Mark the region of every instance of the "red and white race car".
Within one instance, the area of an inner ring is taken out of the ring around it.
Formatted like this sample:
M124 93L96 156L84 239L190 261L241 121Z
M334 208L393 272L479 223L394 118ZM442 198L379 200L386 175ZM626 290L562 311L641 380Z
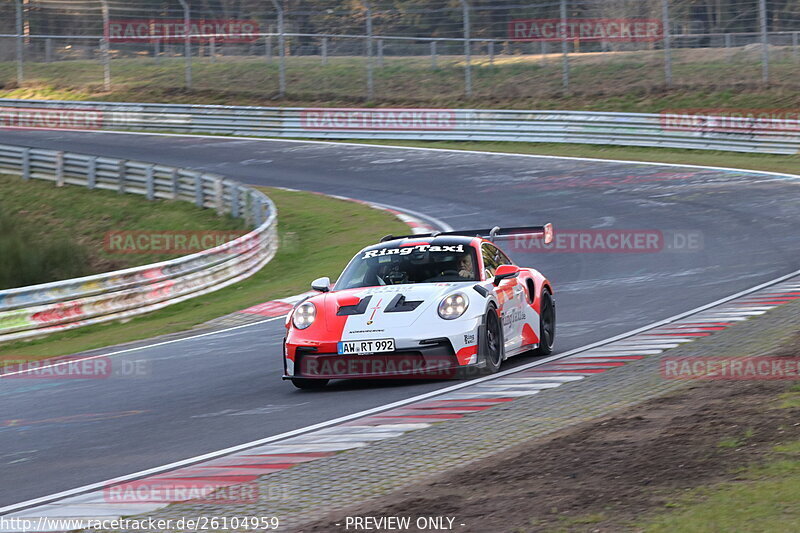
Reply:
M553 228L548 224L544 226L450 232L399 237L387 236L380 243L361 249L349 263L333 287L328 277L315 280L311 287L320 293L298 303L285 319L287 332L284 344L284 377L302 389L324 387L330 379L397 377L425 379L464 376L466 368L488 373L496 372L504 359L525 352L543 355L551 353L555 335L555 305L551 283L535 269L516 266L495 244L495 240L521 235L553 241Z

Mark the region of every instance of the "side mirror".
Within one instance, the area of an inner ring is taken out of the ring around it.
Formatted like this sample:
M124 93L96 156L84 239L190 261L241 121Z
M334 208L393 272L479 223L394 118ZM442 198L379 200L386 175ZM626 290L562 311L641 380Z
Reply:
M327 277L322 277L314 280L311 284L311 289L322 292L330 292L330 279Z
M501 265L496 268L493 284L497 287L501 281L519 276L520 270L518 266L514 265Z

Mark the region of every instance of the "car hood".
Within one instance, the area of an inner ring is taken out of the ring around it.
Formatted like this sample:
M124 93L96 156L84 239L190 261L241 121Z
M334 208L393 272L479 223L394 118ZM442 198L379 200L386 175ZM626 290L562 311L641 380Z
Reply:
M346 336L367 336L384 333L393 328L400 328L409 326L422 316L429 315L431 307L435 308L444 297L454 292L462 291L473 286L477 282L444 282L423 284L406 284L350 289L326 293L315 297L311 300L324 310L323 315L327 329L332 332L339 332ZM343 315L344 311L350 314Z

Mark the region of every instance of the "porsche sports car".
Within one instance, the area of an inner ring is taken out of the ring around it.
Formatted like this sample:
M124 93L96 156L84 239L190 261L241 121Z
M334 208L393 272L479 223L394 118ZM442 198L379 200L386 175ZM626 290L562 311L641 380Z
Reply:
M497 372L504 358L527 352L542 355L552 353L555 334L555 305L551 283L536 269L516 266L494 242L506 238L542 238L546 244L553 240L552 224L542 226L469 230L383 238L380 243L361 249L349 263L333 287L328 277L315 280L311 287L320 293L299 302L286 317L287 334L284 343L284 377L301 389L322 388L332 379L371 378L440 378L465 376L472 369L484 374Z

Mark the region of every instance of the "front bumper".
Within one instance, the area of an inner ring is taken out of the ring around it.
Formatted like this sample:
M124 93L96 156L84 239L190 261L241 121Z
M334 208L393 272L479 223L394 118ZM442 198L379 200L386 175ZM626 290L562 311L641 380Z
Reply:
M288 370L282 379L302 378L314 379L394 378L445 379L456 378L461 368L455 351L449 339L443 338L429 341L410 348L408 347L391 352L360 355L340 355L336 353L318 353L312 348L299 346L294 349L294 360L291 376Z

